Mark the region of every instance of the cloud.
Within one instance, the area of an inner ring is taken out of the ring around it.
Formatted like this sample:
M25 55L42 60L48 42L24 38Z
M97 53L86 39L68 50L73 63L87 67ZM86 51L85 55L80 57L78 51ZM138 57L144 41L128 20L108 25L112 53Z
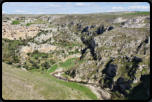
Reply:
M116 7L112 7L112 10L124 10L124 7L118 7L120 6Z
M95 6L93 4L95 3L75 3L76 6Z
M17 10L14 12L26 12L22 10L21 10Z
M97 2L99 3L95 2L59 2L61 3L55 2L52 3L48 2L36 2L38 3L32 2L7 2L3 4L2 9L7 13L19 13L26 14L31 13L35 14L42 13L51 14L62 13L88 13L93 12L91 13L99 12L103 12L126 11L149 11L150 9L150 8L149 4L145 3L135 2L137 3L123 2L124 3L120 2L117 3L113 2L101 2L103 3Z
M149 6L145 6L138 5L134 6L129 6L128 9L149 9Z
M84 6L86 4L82 3L77 3L74 5L79 6Z
M68 5L72 5L72 3L70 2L68 2L64 4Z
M47 6L52 7L61 7L61 5L54 4L50 4Z

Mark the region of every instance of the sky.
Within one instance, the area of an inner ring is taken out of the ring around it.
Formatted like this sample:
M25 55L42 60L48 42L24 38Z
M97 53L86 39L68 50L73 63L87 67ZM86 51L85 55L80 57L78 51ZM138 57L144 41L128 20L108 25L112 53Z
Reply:
M110 12L127 11L150 11L150 7L149 3L145 2L4 2L2 6L2 13L9 14L80 14L95 13Z

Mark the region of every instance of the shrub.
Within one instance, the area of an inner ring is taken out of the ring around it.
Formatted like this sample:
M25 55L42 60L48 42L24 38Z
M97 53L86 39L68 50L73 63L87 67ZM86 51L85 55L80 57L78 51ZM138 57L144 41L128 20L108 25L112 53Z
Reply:
M8 64L12 64L12 62L8 61L9 62L5 62Z
M29 69L30 68L26 65L23 65L23 68Z
M20 24L20 21L16 20L15 20L11 22L13 23L11 24L15 25Z
M38 59L38 57L44 58L48 58L48 54L46 53L38 52L40 51L36 50L34 52L30 54L32 58L33 57L36 59Z
M50 63L53 64L57 63L52 59L50 59Z
M46 69L50 68L50 66L48 62L44 62L43 64L42 62L42 67L44 67Z
M37 63L33 62L32 63L32 67L38 69L40 68Z
M3 61L7 61L13 63L18 63L19 61L19 57L16 52L16 51L18 47L18 46L22 45L22 42L18 40L14 40L2 39L2 57Z
M33 23L27 23L26 26L29 26Z

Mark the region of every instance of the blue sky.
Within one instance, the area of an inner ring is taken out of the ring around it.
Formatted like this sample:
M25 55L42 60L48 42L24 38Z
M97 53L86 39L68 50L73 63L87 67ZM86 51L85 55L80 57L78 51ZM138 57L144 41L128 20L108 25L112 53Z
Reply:
M109 12L126 11L150 11L150 8L149 3L145 2L4 2L2 6L2 13L13 14L81 14L92 13Z

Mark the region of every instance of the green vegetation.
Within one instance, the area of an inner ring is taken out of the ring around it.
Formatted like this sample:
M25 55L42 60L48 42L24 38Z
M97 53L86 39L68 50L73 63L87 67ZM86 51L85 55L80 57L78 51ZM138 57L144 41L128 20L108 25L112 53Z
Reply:
M49 68L47 72L49 73L53 72L58 68L63 68L63 70L68 70L74 67L78 64L82 63L84 60L78 60L78 58L69 58L71 59L67 59L65 62L61 62L52 66L53 67Z
M11 22L13 23L11 24L15 25L20 24L20 21L16 20L15 20Z
M8 99L12 100L16 99L20 100L27 99L44 99L48 100L55 99L61 100L70 99L97 99L97 97L86 87L82 85L72 82L67 82L57 79L54 77L50 76L50 75L45 73L43 74L39 72L36 71L32 72L22 70L11 66L4 63L2 63L2 79L2 95L3 99Z
M29 26L34 23L27 23L26 26Z
M58 67L58 65L56 64L52 66L48 71L48 73L54 72Z
M57 62L53 59L52 58L52 54L39 52L37 50L32 53L30 53L26 54L30 57L27 58L29 59L25 61L27 62L25 62L23 67L29 70L38 69L40 71L45 71L51 67L52 65L56 63Z
M9 63L9 64L14 63L18 63L19 61L19 56L16 54L18 54L17 50L18 52L17 48L22 45L24 45L24 42L23 42L19 40L14 40L2 39L2 61Z
M92 99L96 100L97 98L88 88L84 86L74 82L67 82L69 83L59 80L57 80L61 82L60 83L65 85L65 86L73 88L79 90L83 91L84 93L85 94Z
M70 76L66 74L66 72L62 73L64 74L60 74L65 78L68 79L72 78Z
M150 15L150 12L135 12L131 13L127 13L123 15Z
M75 65L75 63L74 63L76 60L76 58L72 58L65 61L66 62L61 62L58 64L53 65L49 70L48 68L48 73L53 72L59 67L63 68L64 69L69 69Z
M69 67L74 66L74 62L76 59L77 58L72 58L65 61L66 62L61 62L59 65L63 68L71 68Z
M38 52L38 50L36 50L32 53L28 53L29 56L34 58L37 59L39 58L37 57L44 58L48 58L48 54L46 53Z

